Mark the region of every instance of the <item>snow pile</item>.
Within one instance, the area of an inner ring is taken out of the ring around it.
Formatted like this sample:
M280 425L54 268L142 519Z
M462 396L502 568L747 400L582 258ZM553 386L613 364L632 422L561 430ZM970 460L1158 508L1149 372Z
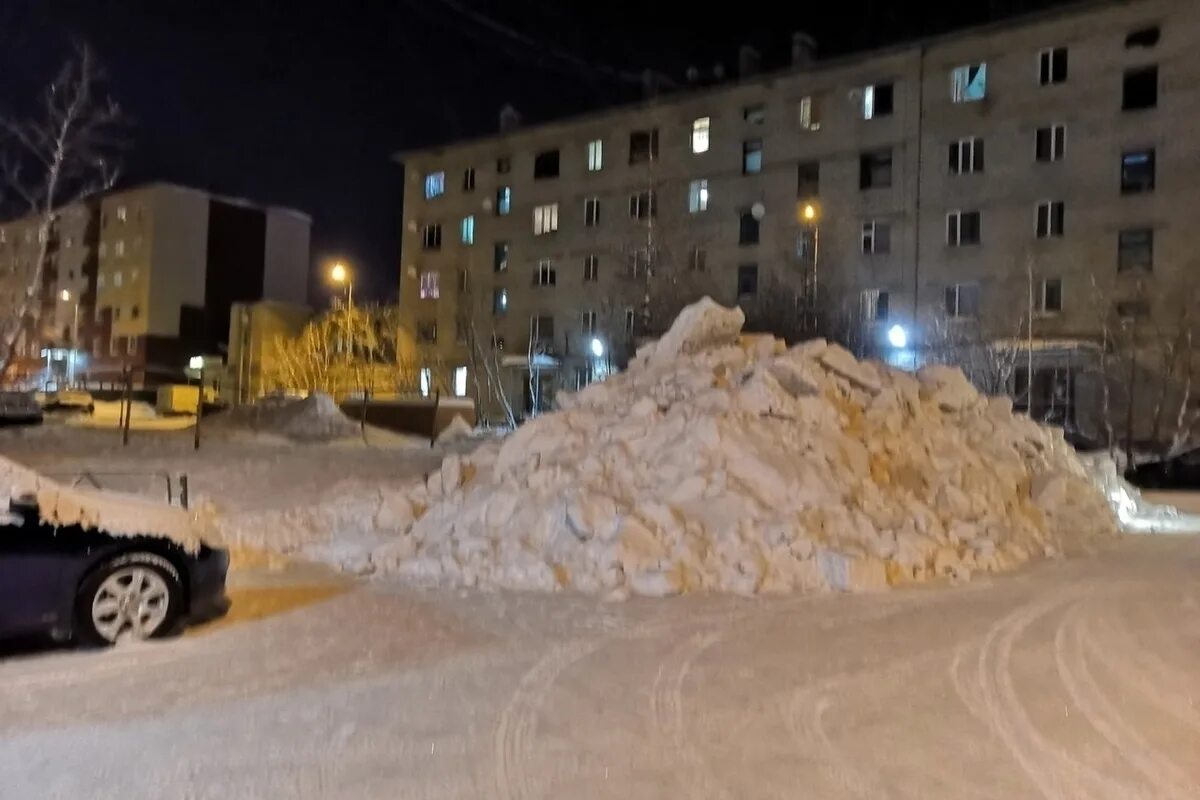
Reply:
M1200 533L1200 514L1183 512L1173 506L1154 503L1145 499L1139 490L1122 477L1113 459L1106 454L1101 453L1081 457L1082 462L1094 482L1105 495L1123 532L1135 534L1191 534Z
M205 421L208 432L217 435L241 436L250 433L281 437L290 441L306 443L323 442L359 435L359 424L344 414L333 399L327 394L315 392L305 398L267 397L255 403L226 410Z
M561 399L562 409L529 422L503 441L485 444L469 456L449 455L423 485L385 495L374 517L377 527L399 532L395 539L373 553L374 568L424 580L473 586L657 595L700 589L744 593L877 588L939 576L962 580L1083 545L1086 538L1114 533L1113 514L1060 433L1013 414L1009 400L983 398L955 368L929 367L913 375L877 363L860 362L844 349L817 339L790 348L770 336L741 336L743 314L706 299L686 309L663 339L642 349L627 371Z
M460 415L456 414L451 421L436 437L436 442L442 444L457 441L471 437L475 431L471 425Z

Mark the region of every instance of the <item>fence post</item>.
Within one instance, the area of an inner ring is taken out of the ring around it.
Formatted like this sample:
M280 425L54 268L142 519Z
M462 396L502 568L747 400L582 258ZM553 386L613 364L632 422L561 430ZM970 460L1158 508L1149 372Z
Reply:
M132 369L127 366L124 370L123 404L122 402L123 416L121 421L122 435L122 445L127 446L129 438L130 421L132 410Z

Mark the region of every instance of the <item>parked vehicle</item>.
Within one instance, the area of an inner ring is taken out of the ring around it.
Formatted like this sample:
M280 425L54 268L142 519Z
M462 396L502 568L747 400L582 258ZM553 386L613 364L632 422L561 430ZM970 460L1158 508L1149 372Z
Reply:
M125 639L147 639L170 634L185 622L219 615L227 606L224 590L229 555L223 550L204 547L192 554L168 539L152 536L115 536L75 525L58 527L42 522L34 500L14 500L9 514L0 516L0 638L46 632L59 641L72 640L104 646Z
M31 392L11 391L2 391L0 395L0 425L31 424L37 424L43 422L43 410Z

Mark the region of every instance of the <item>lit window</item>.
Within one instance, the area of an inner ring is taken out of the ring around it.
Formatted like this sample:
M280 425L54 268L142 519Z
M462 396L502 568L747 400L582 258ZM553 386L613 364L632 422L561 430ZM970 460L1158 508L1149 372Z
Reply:
M602 170L603 166L603 140L597 139L589 142L587 147L588 171L594 172Z
M800 129L804 131L816 131L820 129L820 123L819 110L813 96L805 96L799 101L798 108L798 121Z
M969 137L950 143L949 150L949 171L953 175L984 172L984 141L976 137Z
M871 221L862 224L861 249L864 254L885 254L890 252L890 224L886 222Z
M425 198L432 199L443 194L445 189L445 173L440 171L426 175L424 184Z
M1058 124L1037 129L1035 135L1035 157L1037 161L1044 162L1057 161L1063 159L1065 152L1065 125Z
M1039 301L1039 310L1045 313L1054 313L1061 312L1063 307L1062 284L1061 279L1046 279L1042 281Z
M593 310L587 310L582 312L581 317L581 332L585 335L591 335L595 333L597 328L597 312Z
M762 172L763 156L763 147L761 139L752 139L743 141L743 165L742 163L743 174L756 174Z
M1066 47L1059 47L1042 50L1039 55L1039 83L1043 86L1062 83L1066 82L1068 73L1068 52Z
M497 216L504 216L509 214L511 210L511 202L512 192L510 187L506 186L502 186L497 189L495 211Z
M1036 235L1038 239L1062 237L1064 232L1065 203L1061 201L1045 201L1039 203L1037 207L1036 224Z
M981 211L954 211L947 214L947 242L949 246L954 247L979 244L981 240Z
M955 68L951 74L951 98L954 103L974 102L983 100L986 95L986 64L965 65Z
M708 179L697 180L691 181L689 188L689 209L690 213L698 213L707 210L709 198Z
M551 259L540 259L538 263L534 281L536 286L547 287L556 285L556 270Z
M440 280L439 273L435 270L428 270L421 273L419 281L419 295L420 299L436 299L440 297Z
M645 191L630 196L629 201L629 211L631 218L642 220L654 217L656 214L656 199L654 191Z
M1156 153L1154 149L1128 151L1122 154L1121 171L1121 194L1133 194L1153 191L1156 183Z
M533 211L533 229L534 235L542 235L554 232L558 230L558 203L536 206Z
M894 109L894 88L892 84L878 84L865 86L862 90L862 118L868 120L892 114Z
M464 397L467 393L467 378L468 376L467 367L461 366L455 368L453 377L454 381L453 386L455 397Z
M493 293L493 314L497 316L503 315L507 312L508 304L508 294L506 289L496 289Z
M119 270L113 274L113 286L116 288L121 288L123 281L122 274Z
M693 121L691 137L691 149L694 154L704 153L708 151L710 146L710 126L711 122L710 117L701 117Z
M461 224L461 239L463 244L469 245L473 245L474 241L475 227L475 218L472 214L463 218Z
M126 206L122 205L118 206L116 214L118 221L123 222L127 221L127 211Z
M888 292L877 289L866 289L861 294L861 308L864 321L873 322L886 321L888 317L890 296Z
M420 392L423 397L428 397L431 391L432 379L431 368L421 368L419 372L419 380Z
M1118 237L1118 271L1151 271L1153 267L1154 230L1150 228L1137 228L1120 231Z
M945 310L947 315L951 317L972 317L977 316L979 307L979 286L975 284L953 284L945 288Z
M422 243L425 250L437 250L441 248L442 233L441 224L430 224L423 227Z
M114 255L119 257L124 255L125 251L125 244L123 240L119 240L115 243L114 250Z
M600 202L599 198L585 198L585 227L594 227L599 224L600 216Z
M584 264L584 275L583 280L586 282L596 282L598 279L598 267L599 259L597 255L592 254L585 257Z

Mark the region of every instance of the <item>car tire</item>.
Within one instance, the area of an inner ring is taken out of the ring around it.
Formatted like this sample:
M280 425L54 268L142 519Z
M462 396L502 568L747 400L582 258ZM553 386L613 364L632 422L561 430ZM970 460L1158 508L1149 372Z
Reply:
M167 559L152 552L136 551L115 557L103 563L86 577L79 588L76 605L76 630L80 640L89 645L108 646L127 638L137 640L161 637L173 631L181 615L184 597L183 585L179 570Z

